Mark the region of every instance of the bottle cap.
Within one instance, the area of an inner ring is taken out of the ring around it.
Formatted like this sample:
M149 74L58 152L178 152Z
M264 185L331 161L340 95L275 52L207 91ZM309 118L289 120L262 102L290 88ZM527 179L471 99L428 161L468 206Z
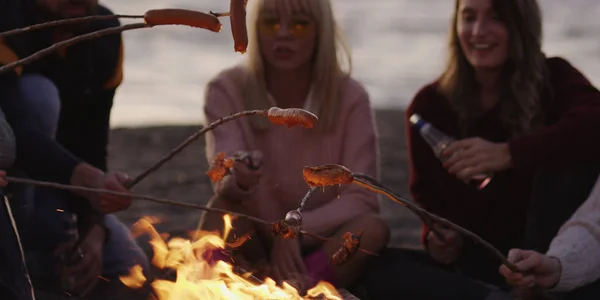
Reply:
M412 114L409 119L410 123L414 126L418 128L421 128L425 123L425 122L421 117L420 115L416 114Z

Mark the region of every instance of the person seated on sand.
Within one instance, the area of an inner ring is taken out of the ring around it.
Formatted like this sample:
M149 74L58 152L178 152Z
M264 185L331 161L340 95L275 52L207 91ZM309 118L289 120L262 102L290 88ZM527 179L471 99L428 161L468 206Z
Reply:
M242 118L222 125L206 135L206 155L210 163L220 151L231 157L239 151L250 153L250 160L235 163L233 174L214 184L215 197L211 199L209 205L244 213L270 221L282 220L290 210L296 209L309 188L303 179L302 167L329 164L344 165L354 172L378 176L378 149L375 124L368 94L362 85L343 70L341 53L345 52L349 67L350 58L333 14L331 3L327 0L255 0L248 3L249 44L245 62L221 72L207 84L204 112L207 124L235 112L273 107L288 108L303 108L317 115L319 120L315 128L288 128L271 125L265 118ZM328 260L340 247L341 237L346 232L363 230L361 247L376 253L389 242L389 228L379 215L378 195L358 186L348 185L315 191L303 211L302 227L305 231L333 238L325 242L303 235L296 239L273 237L270 227L236 218L233 224L235 234L239 237L255 231L255 238L246 242L240 250L247 261L269 267L263 273L279 282L283 280L294 280L300 290L311 288L319 280L325 280L339 287L347 287L352 284L372 257L361 252L342 266L330 267ZM223 218L216 214L205 214L199 227L204 230L223 229Z
M122 80L123 48L121 34L114 34L75 45L49 55L24 67L18 85L22 94L22 99L32 108L30 122L48 137L52 137L79 159L86 162L100 175L107 171L107 154L110 114L115 93ZM24 246L34 285L40 288L59 288L56 274L45 267L54 260L54 252L62 244L60 240L79 230L79 239L86 239L83 249L85 258L76 268L84 270L74 283L75 287L92 287L99 280L99 276L118 282L118 275L127 274L133 265L141 265L146 271L149 267L147 258L126 227L114 214L105 214L90 206L81 196L65 191L46 188L35 188L32 211L27 225ZM54 20L92 15L111 15L110 11L93 0L77 1L42 0L20 2L24 6L14 8L10 18L24 25L30 25ZM118 26L118 20L101 20L65 27L56 27L15 36L21 40L21 45L14 47L17 56L22 58L58 42L81 34ZM76 214L78 230L62 225L72 219L71 214ZM12 192L14 198L28 198L21 188ZM127 180L119 173L115 173L123 185Z
M598 299L600 294L600 178L599 176L591 193L587 199L577 210L568 221L564 223L552 241L548 250L545 254L533 250L513 249L509 250L508 259L522 272L514 272L503 265L499 268L500 273L504 276L511 285L520 290L526 290L536 287L557 294L566 294L573 299L584 299L577 290L590 289L588 299Z
M540 212L529 207L536 171L545 166L558 168L587 163L599 163L600 143L593 143L600 137L600 92L568 61L559 57L546 57L542 50L542 24L539 3L534 0L456 0L449 40L449 59L445 70L438 79L420 89L406 111L410 174L409 188L414 201L429 211L471 230L506 255L510 249L523 247L527 218ZM440 240L424 223L421 238L424 250L387 249L371 265L364 277L365 285L373 299L384 299L389 295L400 295L409 299L491 299L510 296L497 287L509 289L497 271L500 261L480 245L448 228L436 228L445 238ZM458 139L443 151L443 163L408 120L415 113L443 132ZM491 181L481 191L467 183L482 174L492 174Z
M92 188L103 188L119 192L128 192L123 186L123 175L111 172L105 173L80 160L47 136L36 127L34 110L24 101L18 87L18 82L21 69L17 69L0 74L0 169L6 170L15 165L29 175L32 179L41 180ZM4 196L6 183L4 170L0 174L0 196L3 200L0 206L0 217L2 242L0 244L0 299L14 300L33 300L34 295L23 255L19 232L28 220L27 218L18 218L12 212L15 208L19 209L27 204L12 198L8 201ZM131 205L132 198L93 194L80 194L89 203L98 210L107 213L114 212L125 209ZM4 41L0 41L0 66L16 61L17 56ZM0 32L14 27L6 23L12 15L3 15L11 9L2 9L0 13ZM14 3L2 3L2 8L9 8L9 5ZM81 247L86 247L91 244L85 240Z

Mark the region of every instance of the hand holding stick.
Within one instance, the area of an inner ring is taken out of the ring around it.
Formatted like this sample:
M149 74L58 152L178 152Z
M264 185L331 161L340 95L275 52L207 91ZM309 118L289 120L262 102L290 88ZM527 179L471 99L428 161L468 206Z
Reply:
M207 132L214 129L222 124L242 117L251 116L266 116L273 124L287 127L300 126L307 128L313 128L319 119L316 116L308 111L296 108L285 109L281 109L277 107L271 107L270 109L264 110L252 110L239 112L219 119L198 131L192 135L152 166L134 178L128 186L130 189L153 172L159 169L165 163L173 158L173 157Z
M238 217L245 218L258 223L273 227L275 223L271 222L252 216L223 209L208 207L200 205L164 199L151 196L128 193L117 192L109 190L83 187L56 183L52 182L38 181L29 179L6 176L0 176L10 184L11 182L50 188L79 192L87 192L105 194L121 197L128 197L168 205L205 211L213 213L226 214ZM324 241L330 241L332 239L301 230L300 229L299 233ZM374 254L366 249L358 249L361 251L368 254Z
M446 226L466 236L471 238L486 248L501 260L504 265L515 272L520 272L515 265L508 261L506 257L497 249L491 244L472 232L448 220L435 215L420 207L396 195L384 188L382 184L373 184L367 181L357 178L350 170L343 166L331 164L314 167L305 167L303 170L304 179L310 187L321 187L344 184L349 184L353 183L375 192L382 194L395 202L405 206L419 216L430 219L432 223L438 223Z

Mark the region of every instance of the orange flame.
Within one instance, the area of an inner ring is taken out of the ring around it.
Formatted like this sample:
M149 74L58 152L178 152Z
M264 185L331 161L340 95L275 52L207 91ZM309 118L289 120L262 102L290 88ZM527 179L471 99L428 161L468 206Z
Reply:
M151 244L154 250L153 265L161 269L168 268L176 270L177 276L176 281L162 280L155 280L151 284L159 300L239 299L285 299L309 299L342 300L341 296L333 286L326 282L319 282L316 286L309 290L304 298L300 294L295 288L285 282L279 287L272 278L266 278L262 284L257 284L235 273L232 265L220 260L211 263L207 258L215 250L226 250L226 241L232 228L231 216L224 214L225 229L222 237L214 232L198 232L194 241L176 237L166 242L156 230L152 224L158 221L146 217L141 219L133 225L132 232L137 235L142 232L149 234ZM130 274L119 278L122 283L131 288L140 288L146 281L139 266L135 266L130 270Z

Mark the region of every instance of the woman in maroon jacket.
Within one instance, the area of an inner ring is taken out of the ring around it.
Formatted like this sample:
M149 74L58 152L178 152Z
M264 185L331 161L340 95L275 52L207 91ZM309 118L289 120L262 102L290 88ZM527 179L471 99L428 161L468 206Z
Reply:
M407 121L410 169L410 190L414 201L431 212L446 218L478 234L505 254L513 247L523 246L526 223L530 209L529 205L536 172L544 167L561 168L583 163L600 163L600 92L575 68L563 58L547 58L541 50L542 36L541 14L537 0L457 0L450 34L449 57L446 69L438 79L420 89L407 110ZM503 286L503 281L497 272L500 261L470 240L449 229L439 228L447 242L441 241L424 225L421 237L426 252L391 250L382 257L367 280L372 296L395 294L408 299L497 299L502 293L476 282L481 281L497 286ZM418 132L410 127L408 119L413 114L417 114L437 128L459 140L447 147L444 153L449 159L443 164ZM493 180L480 191L465 183L476 175L493 173Z

